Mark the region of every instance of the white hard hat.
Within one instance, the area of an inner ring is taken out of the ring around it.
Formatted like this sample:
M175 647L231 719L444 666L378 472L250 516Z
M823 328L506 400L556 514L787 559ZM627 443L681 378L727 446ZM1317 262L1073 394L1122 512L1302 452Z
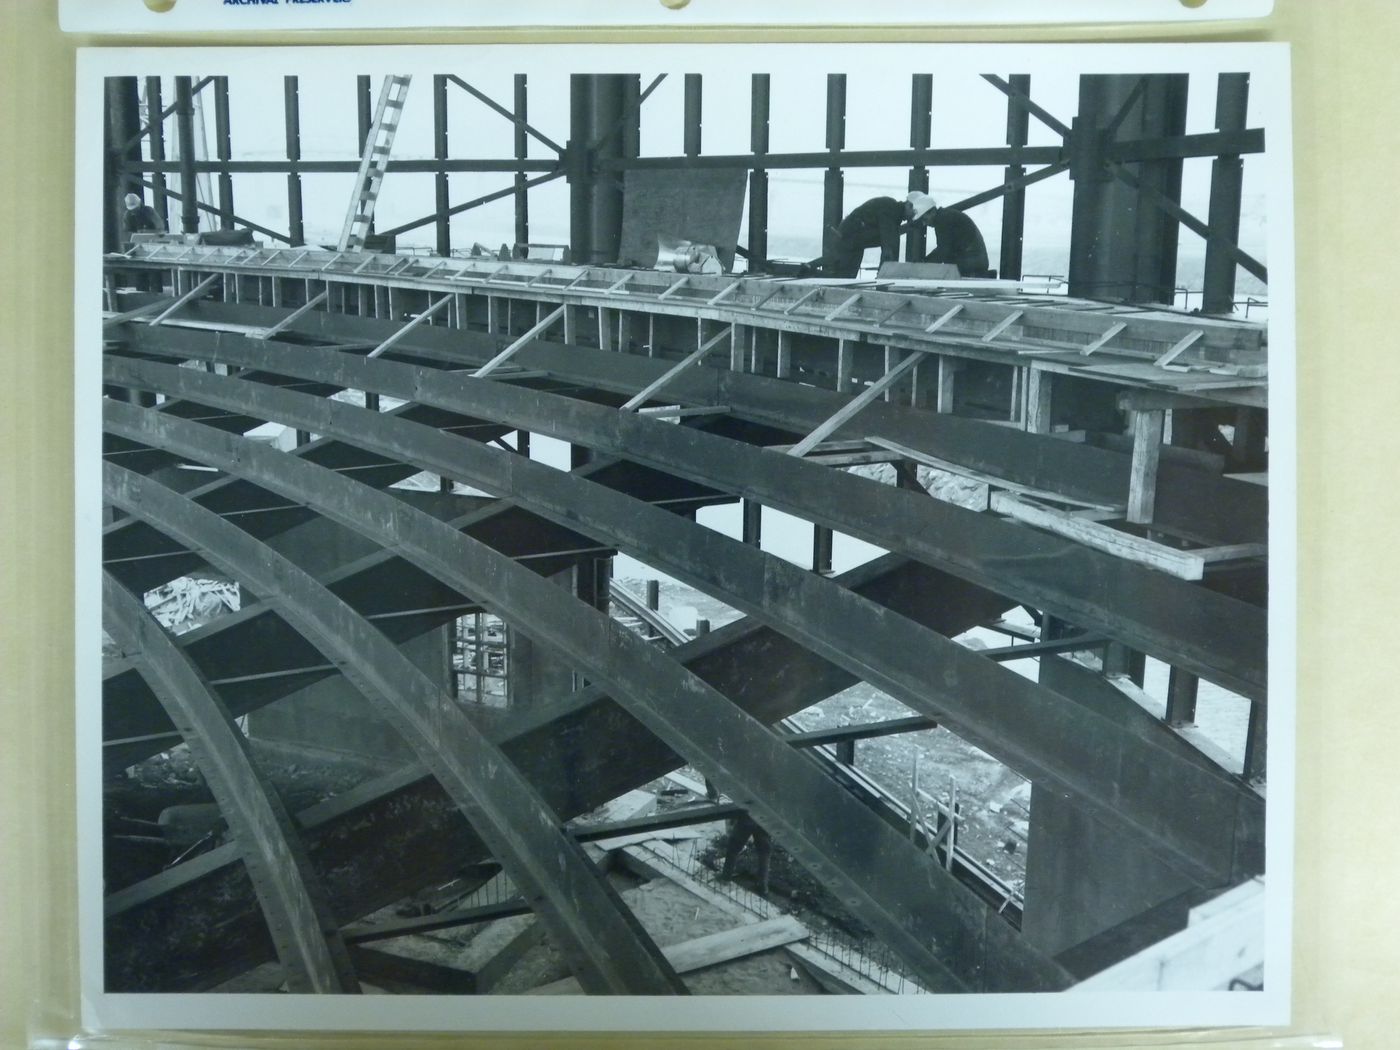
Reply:
M141 200L140 196L134 193L127 193L124 198L125 207L132 208L138 207L141 204Z
M905 200L913 207L912 218L918 220L938 206L932 197L920 191L911 191Z

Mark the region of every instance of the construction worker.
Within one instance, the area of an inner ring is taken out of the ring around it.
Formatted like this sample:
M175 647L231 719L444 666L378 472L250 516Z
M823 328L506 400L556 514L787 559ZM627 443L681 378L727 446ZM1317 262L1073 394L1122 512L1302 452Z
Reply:
M903 202L890 197L872 198L856 208L844 218L836 230L829 252L822 260L823 275L830 277L857 277L865 249L873 247L880 247L882 263L898 259L900 234L913 223L923 222L936 207L932 197L914 190Z
M128 235L139 232L165 232L165 225L155 210L144 203L137 193L127 193L124 198L126 211L123 217L123 229Z
M955 209L935 207L928 222L936 237L936 248L926 255L924 262L956 264L961 277L976 277L989 276L989 262L984 240L974 221L964 212Z

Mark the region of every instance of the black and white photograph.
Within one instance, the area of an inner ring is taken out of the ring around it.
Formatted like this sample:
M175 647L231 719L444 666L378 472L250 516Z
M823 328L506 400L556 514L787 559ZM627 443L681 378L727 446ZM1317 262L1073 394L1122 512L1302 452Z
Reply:
M1295 410L1288 50L1280 45L716 45L87 50L79 62L75 376L80 937L86 1023L101 1028L493 1030L928 1030L1287 1023L1290 985L1295 603Z

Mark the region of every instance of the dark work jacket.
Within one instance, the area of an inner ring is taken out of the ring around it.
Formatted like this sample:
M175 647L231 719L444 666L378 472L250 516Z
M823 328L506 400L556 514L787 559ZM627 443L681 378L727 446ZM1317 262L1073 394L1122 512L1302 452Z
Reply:
M123 217L123 228L127 233L142 232L164 232L164 226L160 221L155 211L151 206L143 204L134 209L127 209Z
M890 197L877 197L864 202L845 217L838 228L838 252L862 251L867 248L876 247L881 248L881 262L897 260L899 252L900 229L905 220L904 202Z
M974 221L963 212L954 209L942 208L934 212L930 225L935 234L937 242L936 248L925 257L926 262L950 263L957 266L962 276L980 275L989 269L989 262L984 240Z

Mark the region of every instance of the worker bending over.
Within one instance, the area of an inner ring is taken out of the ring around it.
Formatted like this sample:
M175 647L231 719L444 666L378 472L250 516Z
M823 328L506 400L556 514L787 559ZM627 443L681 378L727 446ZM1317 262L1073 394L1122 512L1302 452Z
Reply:
M880 247L882 263L898 260L900 235L912 224L923 222L936 207L932 197L914 190L903 202L890 197L874 197L856 208L843 219L831 243L829 254L822 259L822 271L825 276L848 278L857 276L865 250L874 247Z
M128 236L126 240L130 241L130 235L139 232L151 232L160 233L165 232L165 226L156 211L150 206L143 203L141 197L135 193L127 193L124 198L126 210L123 216L123 228Z
M974 221L964 212L955 209L934 207L928 222L936 237L936 248L925 256L924 262L957 265L961 277L977 277L990 276L988 256L983 238Z

